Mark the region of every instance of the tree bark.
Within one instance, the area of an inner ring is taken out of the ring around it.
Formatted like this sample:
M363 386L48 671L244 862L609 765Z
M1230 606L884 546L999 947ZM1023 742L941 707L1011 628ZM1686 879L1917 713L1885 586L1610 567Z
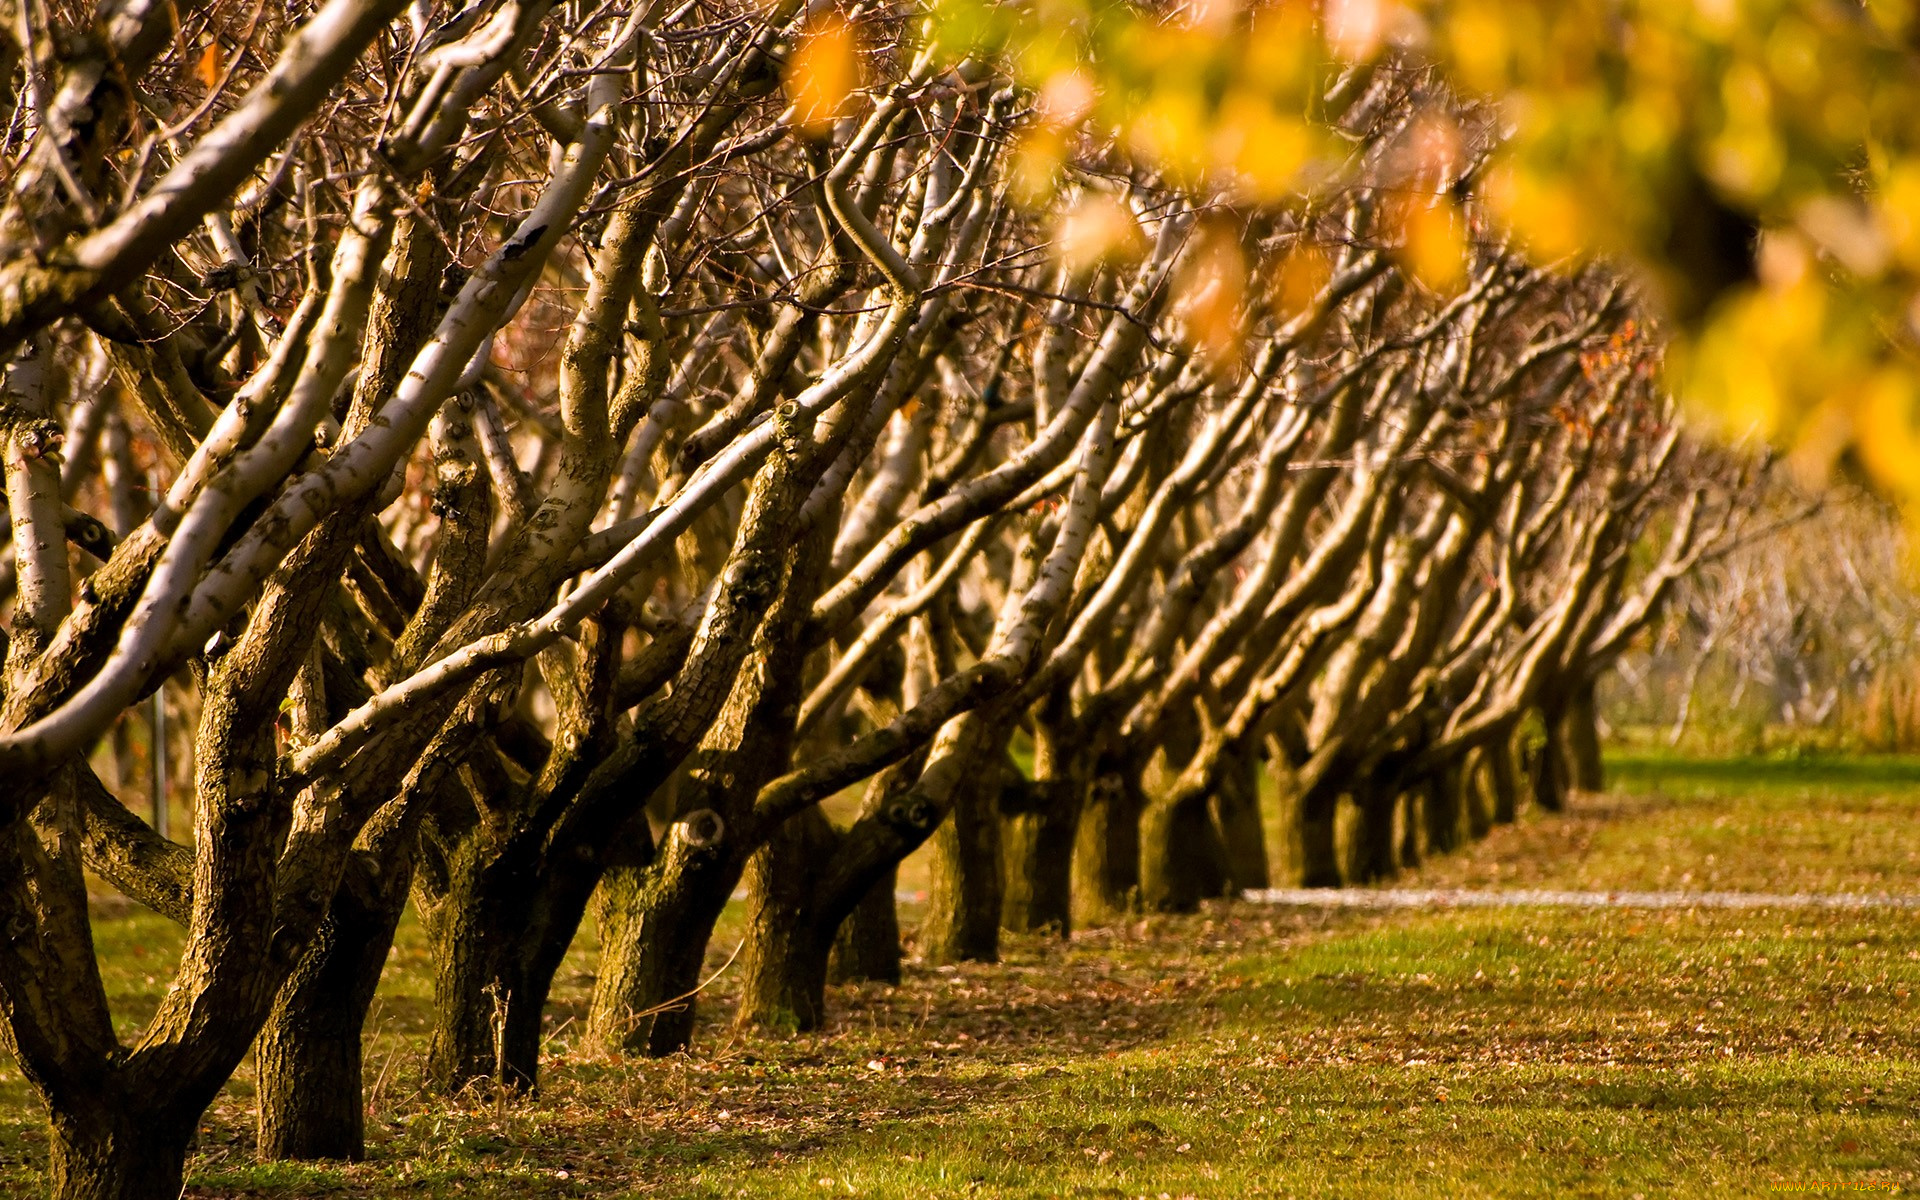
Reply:
M54 1113L50 1121L49 1168L52 1200L178 1200L183 1186L185 1161L193 1141L199 1110L182 1106L161 1113L134 1107L116 1099L102 1099L81 1109Z
M1109 769L1098 773L1089 787L1076 826L1072 868L1073 918L1082 926L1099 925L1129 910L1138 900L1140 849L1139 833L1143 795L1127 773Z
M997 806L1003 767L997 739L989 742L993 752L976 777L959 786L951 812L935 833L930 908L920 932L922 954L929 963L941 964L965 961L998 962L1002 883Z
M727 844L731 831L703 829L699 820L687 819L676 826L690 828L692 835L670 834L656 861L645 868L611 872L603 879L597 913L603 953L587 1022L587 1041L608 1052L665 1056L688 1046L695 1023L695 996L713 927L740 878L745 864Z
M808 1032L824 1022L824 989L832 931L820 932L814 909L814 870L832 854L840 837L817 807L808 809L785 822L751 858L746 867L749 914L743 965L744 975L736 1023Z
M890 867L869 890L837 931L831 953L828 977L834 983L875 982L898 985L902 978L902 954L897 904L897 867Z
M315 942L277 996L272 1012L255 1045L258 1085L257 1153L261 1161L364 1158L364 1117L362 1037L367 1016L407 894L411 855L402 855L387 879L349 877L340 887Z
M1583 791L1596 792L1604 790L1605 780L1594 683L1588 681L1577 686L1570 695L1562 723L1570 786Z
M1025 794L1026 803L1003 818L1001 836L1005 875L1000 921L1005 929L1022 934L1049 931L1064 938L1071 932L1073 855L1079 805L1077 801L1078 780L1070 776L1033 783Z

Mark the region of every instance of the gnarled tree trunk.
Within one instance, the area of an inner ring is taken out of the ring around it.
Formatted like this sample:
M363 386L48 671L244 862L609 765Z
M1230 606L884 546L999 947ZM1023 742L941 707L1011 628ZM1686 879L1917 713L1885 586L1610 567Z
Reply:
M185 1161L193 1141L200 1111L183 1105L159 1112L130 1104L122 1097L102 1098L53 1114L50 1122L49 1167L52 1200L178 1200L183 1186Z
M919 934L923 956L930 964L969 961L998 962L1002 891L998 805L1004 767L999 739L992 739L977 775L959 786L951 812L935 833L930 908Z
M257 1071L257 1155L263 1160L339 1159L356 1161L365 1156L362 1036L366 1019L407 894L410 868L397 866L389 879L355 878L352 872L336 894L327 919L304 959L276 996L273 1009L255 1044Z

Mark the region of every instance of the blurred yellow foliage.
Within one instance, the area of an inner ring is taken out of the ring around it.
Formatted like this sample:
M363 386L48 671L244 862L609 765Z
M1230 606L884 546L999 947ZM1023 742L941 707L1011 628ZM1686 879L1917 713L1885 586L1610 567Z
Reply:
M821 136L828 132L853 92L860 86L860 65L856 34L850 23L838 12L827 10L813 19L802 33L786 63L785 88L797 122L811 136Z
M1187 340L1218 368L1237 360L1243 346L1250 275L1245 255L1231 228L1222 221L1203 222L1187 247L1174 280L1173 312L1181 320Z
M1072 273L1082 274L1106 263L1134 258L1144 249L1145 239L1137 220L1121 199L1108 193L1083 193L1074 204L1062 214L1057 226L1054 243L1056 254Z
M1920 31L1913 0L1197 0L1179 6L1142 6L1114 0L936 0L933 29L955 54L1000 50L1040 93L1039 119L1017 151L1013 191L1033 205L1052 204L1075 146L1114 144L1167 177L1244 211L1296 207L1352 178L1358 164L1339 113L1376 69L1401 79L1425 70L1476 123L1471 138L1436 110L1405 134L1378 218L1397 234L1403 268L1426 288L1443 295L1463 285L1477 243L1514 244L1542 261L1573 267L1601 257L1630 273L1670 353L1665 377L1695 409L1732 433L1770 437L1816 467L1853 462L1910 511L1920 512L1920 375L1914 342L1920 322ZM1242 326L1223 306L1261 296L1279 312L1296 310L1317 266L1285 257L1256 285L1235 243L1232 258L1210 248L1183 279L1182 306L1197 342L1216 353ZM1063 218L1061 247L1104 245L1090 213Z

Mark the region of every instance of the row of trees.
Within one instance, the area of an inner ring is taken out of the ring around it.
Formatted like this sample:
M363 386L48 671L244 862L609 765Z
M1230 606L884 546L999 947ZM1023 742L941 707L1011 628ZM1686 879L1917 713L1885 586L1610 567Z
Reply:
M1048 930L1266 885L1259 776L1277 777L1313 885L1376 877L1597 779L1593 684L1659 613L1676 580L1737 535L1751 483L1738 463L1683 439L1629 296L1602 271L1533 268L1476 227L1454 271L1436 270L1420 197L1467 192L1486 135L1428 72L1392 62L1329 77L1322 120L1346 156L1308 201L1272 207L1169 182L1097 140L1082 141L1043 205L1011 145L1059 116L982 60L946 58L895 10L769 5L328 0L315 10L108 3L88 22L31 2L13 6L16 96L0 273L12 607L0 720L0 1029L50 1115L53 1190L61 1197L173 1197L199 1116L250 1048L257 1051L262 1155L355 1157L361 1150L360 1031L403 906L418 905L436 963L431 1086L534 1088L552 974L589 912L605 947L586 1037L609 1051L663 1054L687 1046L711 927L743 880L750 891L741 1019L792 1028L821 1022L828 976L898 978L895 868L932 838L937 884L921 943L930 960L993 959L1001 929ZM171 680L193 694L192 836L174 841L136 816L93 769L113 722ZM158 1012L128 1041L116 1032L91 945L88 873L185 927L186 949ZM819 803L859 787L858 816L837 827ZM1359 817L1349 854L1335 835L1342 806Z

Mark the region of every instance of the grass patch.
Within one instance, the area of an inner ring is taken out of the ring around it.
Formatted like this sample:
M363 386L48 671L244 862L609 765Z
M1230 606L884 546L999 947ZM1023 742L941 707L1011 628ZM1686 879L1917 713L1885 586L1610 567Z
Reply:
M585 938L559 979L544 1094L533 1103L445 1105L418 1091L428 996L424 949L411 922L403 929L370 1036L370 1072L381 1072L368 1162L345 1167L253 1164L245 1072L208 1116L189 1194L198 1197L925 1196L1574 1196L1765 1195L1790 1182L1874 1182L1920 1189L1920 929L1901 911L1471 910L1437 913L1324 913L1223 905L1195 917L1136 922L1059 941L1011 938L1003 965L913 970L903 988L837 988L829 1030L795 1039L730 1034L727 979L694 1054L656 1062L607 1062L572 1053L568 1036L591 979L593 948ZM1620 791L1559 817L1533 817L1426 871L1418 881L1585 887L1691 886L1920 891L1920 837L1902 776L1857 768L1753 783L1748 773L1653 760L1620 764ZM130 1012L158 990L135 946L168 963L165 925L124 913L101 920L110 984ZM0 1195L34 1194L43 1142L17 1072L0 1069Z

